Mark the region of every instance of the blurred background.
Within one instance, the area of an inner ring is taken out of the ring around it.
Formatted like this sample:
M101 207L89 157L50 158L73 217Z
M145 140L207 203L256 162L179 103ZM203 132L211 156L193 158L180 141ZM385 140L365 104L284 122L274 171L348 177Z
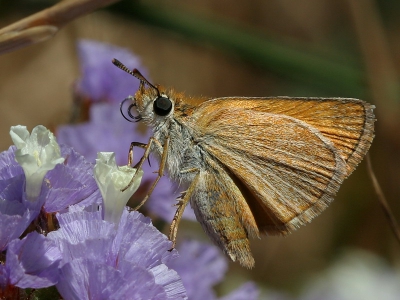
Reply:
M400 2L396 0L272 0L166 1L157 0L141 1L124 0L111 6L75 20L62 29L56 36L48 41L0 55L0 151L6 150L11 143L8 133L10 126L20 124L27 125L30 130L40 123L52 129L69 121L73 108L72 83L80 76L76 45L78 39L87 38L127 48L139 56L146 67L153 82L172 87L189 95L217 97L226 96L304 96L360 98L376 105L376 136L370 151L373 166L395 216L400 220L399 185L400 163L400 91L399 84L400 56ZM263 289L283 291L290 295L297 295L306 281L322 274L349 249L359 249L378 256L388 268L399 268L400 248L380 207L363 161L349 179L345 181L332 205L311 223L286 238L276 237L264 237L260 240L251 240L257 267L249 271L232 262L225 281L217 288L221 291L229 289L243 281L253 280ZM0 0L0 28L54 4L54 1ZM198 223L186 221L180 227L179 238L196 237L207 240Z

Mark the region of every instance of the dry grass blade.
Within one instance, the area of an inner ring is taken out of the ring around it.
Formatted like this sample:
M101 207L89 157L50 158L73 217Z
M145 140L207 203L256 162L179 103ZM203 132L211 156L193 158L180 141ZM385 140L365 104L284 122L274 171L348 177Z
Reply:
M46 26L38 26L26 29L21 31L15 32L16 31L9 32L3 33L5 34L0 35L0 54L8 52L33 44L47 40L54 36L58 30L58 28L54 26L48 25Z
M62 1L51 7L30 16L10 25L0 29L0 54L2 54L36 43L46 40L52 37L60 28L76 18L89 13L97 9L111 4L119 0L68 0L66 1Z
M373 170L371 160L369 153L367 153L366 157L368 172L369 175L373 184L373 186L378 197L379 202L381 205L386 217L387 217L388 221L395 236L399 243L400 243L400 232L398 224L389 206L385 196L381 188Z

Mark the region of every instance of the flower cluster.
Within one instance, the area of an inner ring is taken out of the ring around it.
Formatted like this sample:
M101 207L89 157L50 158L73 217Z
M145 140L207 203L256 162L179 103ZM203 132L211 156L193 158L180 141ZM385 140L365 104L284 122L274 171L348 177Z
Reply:
M116 166L114 153L100 153L93 173L93 166L71 148L58 145L52 133L43 126L36 126L30 135L25 126L14 126L10 133L16 145L0 154L0 188L1 204L0 209L1 243L2 251L6 251L5 261L0 265L0 279L1 295L9 295L12 287L27 288L43 288L55 285L62 296L67 299L186 299L186 293L180 278L176 272L168 268L165 263L177 256L176 250L168 251L171 247L171 242L152 225L149 219L136 212L129 213L125 208L126 202L139 186L143 173L132 168ZM120 190L128 186L124 193Z
M10 147L8 151L2 152L0 156L0 211L2 215L0 219L0 250L4 250L10 241L21 236L31 222L41 214L41 217L51 213L64 210L69 206L80 202L91 204L100 200L97 186L93 177L91 164L87 163L84 158L69 147L59 147L52 133L43 126L36 126L30 135L25 126L16 126L11 128L10 134L16 145Z

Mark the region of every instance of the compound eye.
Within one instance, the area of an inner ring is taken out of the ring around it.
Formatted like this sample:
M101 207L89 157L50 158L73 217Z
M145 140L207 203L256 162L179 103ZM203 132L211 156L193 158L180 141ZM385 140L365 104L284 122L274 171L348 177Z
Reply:
M172 103L170 99L166 97L159 97L154 101L153 106L153 108L155 113L160 116L166 116L172 109Z

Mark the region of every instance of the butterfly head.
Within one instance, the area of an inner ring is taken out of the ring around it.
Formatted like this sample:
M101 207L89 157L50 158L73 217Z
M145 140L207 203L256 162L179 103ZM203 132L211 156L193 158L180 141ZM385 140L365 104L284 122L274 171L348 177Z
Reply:
M169 94L163 87L159 86L155 86L146 81L141 80L140 85L138 90L135 94L134 99L138 112L143 119L149 123L155 124L163 123L167 120L173 116L174 108L174 101Z
M173 116L174 108L174 101L172 98L173 92L169 91L162 87L151 83L136 69L130 70L120 62L114 58L113 63L119 68L140 80L140 86L133 99L133 106L136 106L139 115L133 118L138 121L143 119L143 120L156 126L164 123Z

